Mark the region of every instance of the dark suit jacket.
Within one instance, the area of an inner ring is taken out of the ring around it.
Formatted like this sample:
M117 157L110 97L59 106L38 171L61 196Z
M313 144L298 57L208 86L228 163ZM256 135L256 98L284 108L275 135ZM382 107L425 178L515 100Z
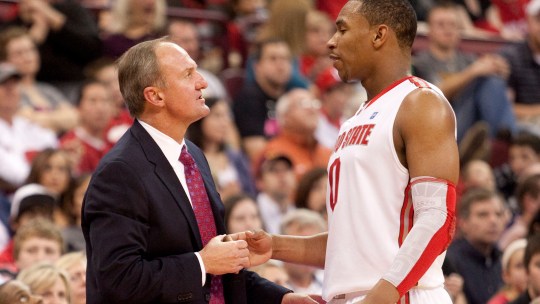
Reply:
M94 174L84 200L82 226L87 246L88 263L87 276L87 304L120 303L207 303L210 297L210 278L207 274L206 286L201 286L201 268L195 253L203 248L195 216L187 196L171 166L158 146L139 122L135 121L133 125L101 162ZM226 303L280 303L283 296L288 290L261 278L251 272L243 271L238 275L225 275L223 279ZM215 218L218 235L226 233L223 219L224 207L214 185L209 167L203 154L193 143L185 141L202 174Z

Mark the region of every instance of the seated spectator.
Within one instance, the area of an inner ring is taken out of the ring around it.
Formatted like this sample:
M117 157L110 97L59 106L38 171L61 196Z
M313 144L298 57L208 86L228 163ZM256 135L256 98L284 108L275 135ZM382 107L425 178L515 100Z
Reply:
M303 88L308 89L311 84L300 72L300 56L304 51L306 44L306 21L308 13L313 9L313 4L311 0L298 0L294 1L284 0L273 0L269 2L269 18L259 29L257 40L260 41L275 38L281 39L286 42L291 52L292 66L292 72L291 77L287 85L287 89L298 88ZM252 79L253 77L251 60L246 63L247 78Z
M32 293L41 296L43 299L43 304L70 304L70 292L69 281L66 274L53 265L46 263L40 263L22 271L16 278L29 286Z
M469 190L462 196L458 216L458 224L463 237L454 240L447 250L447 258L458 274L462 276L464 281L463 289L468 304L482 304L487 302L503 284L502 278L501 253L496 245L506 223L504 213L503 199L495 192L487 189L475 188Z
M525 250L524 258L523 263L528 276L526 290L521 293L514 301L510 302L510 304L524 304L535 303L532 301L540 296L540 271L539 267L540 263L540 234L535 234L528 238L527 243Z
M204 152L216 181L217 188L223 198L226 199L230 196L244 192L255 197L256 191L251 172L251 168L247 159L243 154L233 148L230 143L231 134L234 134L234 125L232 121L231 112L227 101L222 99L206 98L206 104L210 109L210 114L203 118L195 122L189 127L187 137L200 148Z
M509 202L511 209L515 213L519 210L514 198L513 198L517 184L527 170L527 169L540 162L540 137L534 134L526 132L522 132L510 141L509 152L509 158L507 163L499 167L494 170L498 190L506 197Z
M35 184L44 186L56 199L60 203L55 206L54 217L54 221L59 227L63 227L67 225L67 218L60 208L60 206L64 200L68 198L69 193L72 187L73 178L71 161L69 156L65 150L57 149L45 149L45 150L36 155L32 162L31 170L27 180L27 184Z
M89 79L94 79L102 83L107 88L110 97L113 101L114 105L113 117L110 122L107 128L106 137L109 142L116 143L129 128L133 123L133 118L131 117L127 108L120 90L118 78L118 73L114 59L103 57L90 64L87 68L87 74Z
M429 38L428 49L415 55L413 63L414 67L414 74L438 86L450 102L456 114L457 124L457 138L460 143L466 133L477 121L485 121L488 126L488 133L490 138L494 138L499 132L506 131L514 132L516 128L514 115L511 104L507 97L505 80L509 73L509 65L501 56L494 54L487 54L477 59L473 55L464 53L458 50L460 39L459 21L456 6L440 4L431 9L428 20L429 30Z
M30 35L38 47L41 59L41 66L36 79L52 84L61 90L68 99L74 102L74 97L77 88L84 78L83 70L86 64L101 56L102 45L98 35L97 25L89 11L77 1L29 0L19 1L17 19L7 24L23 26L28 29Z
M32 294L29 287L24 283L19 280L11 280L4 283L0 283L0 303L5 304L27 303L28 304L43 304L43 301L41 297Z
M281 234L287 235L310 236L327 231L327 226L325 221L319 213L306 209L297 209L287 214L283 219L281 225ZM290 263L284 263L284 267L289 277L287 286L296 292L318 295L322 295L322 281L321 274L315 267Z
M502 264L504 286L497 294L493 296L487 304L506 304L515 299L523 292L527 289L527 274L524 266L523 259L527 243L526 239L517 239L508 245L504 251L501 262Z
M319 168L314 168L306 172L298 182L298 186L295 192L295 200L296 208L302 208L314 211L322 215L326 219L327 215L326 206L326 201L327 179L328 176L326 168L318 167Z
M13 27L3 31L0 36L0 61L6 61L14 65L21 74L21 107L18 114L46 128L52 129L58 134L66 131L75 126L78 118L78 114L75 109L68 101L66 97L55 87L47 83L36 80L36 76L40 68L40 56L37 47L25 28Z
M291 160L285 156L279 155L267 155L261 161L256 171L256 181L259 192L256 199L265 227L269 233L279 233L281 220L288 212L295 209L294 202L292 198L297 184Z
M16 231L14 238L13 257L14 255L15 263L18 271L22 271L41 262L52 263L59 259L64 251L64 243L59 229L50 221L42 219L36 219L29 222Z
M465 164L462 170L461 179L463 186L463 190L465 191L470 188L480 187L495 191L496 187L495 178L493 170L487 162L483 160L476 159L472 160Z
M233 108L235 123L238 128L242 141L244 150L252 164L264 148L268 139L277 134L277 124L275 119L276 105L276 100L284 94L286 90L286 85L290 78L292 69L291 52L287 44L282 39L269 39L261 42L256 45L253 55L254 63L253 65L255 76L253 81L245 80L243 86L233 102Z
M239 194L230 197L224 201L225 211L225 216L224 220L228 233L236 233L249 230L252 231L264 229L263 223L257 202L250 196L245 194Z
M530 0L526 10L526 17L528 30L528 34L525 41L515 44L510 45L502 50L501 55L510 63L510 75L508 81L508 86L511 90L514 110L519 123L525 125L538 133L538 123L540 120L540 87L538 84L540 81L540 0Z
M51 221L53 220L53 213L55 209L56 203L55 197L43 186L35 184L29 184L20 188L15 192L11 206L10 217L10 231L16 232L22 227L33 220L40 219ZM16 273L17 269L15 265L15 260L13 255L14 241L10 236L9 243L4 247L0 253L0 268L13 275Z
M86 256L84 252L74 252L70 253L64 254L61 258L56 261L55 266L60 270L65 272L69 280L70 290L70 296L71 304L86 304L86 268L87 260Z
M170 40L185 49L189 56L199 65L201 65L200 47L199 42L200 38L195 24L191 22L183 20L172 20L167 27L167 33ZM203 97L207 98L212 97L214 98L228 100L228 94L220 79L208 70L198 67L197 70L208 83L208 87L204 91Z
M154 39L162 36L166 21L166 16L167 4L165 0L146 1L140 0L117 0L113 2L112 11L109 33L103 39L104 55L113 58L118 58L131 47L143 41Z
M279 155L284 155L289 158L292 162L294 170L298 179L306 172L315 167L326 167L328 163L332 150L320 144L315 137L315 133L318 123L318 111L320 107L320 102L308 91L304 89L294 89L281 97L278 101L276 109L276 116L279 128L279 134L271 139L263 150L262 154Z
M115 109L111 98L107 89L104 84L95 80L89 80L82 85L80 89L80 96L77 106L80 118L78 126L61 137L60 141L63 148L70 151L75 160L74 166L75 174L93 173L102 157L112 148L113 144L107 138L107 129L114 114Z
M12 65L5 63L0 63L0 183L4 192L12 192L26 180L30 170L30 161L34 154L44 149L57 146L57 141L55 133L36 124L16 114L21 102L19 87L21 76Z
M518 183L515 196L519 207L519 212L510 227L509 227L504 231L499 240L498 245L501 250L505 250L508 245L515 240L527 237L528 230L536 214L540 209L540 174L534 175L522 180Z

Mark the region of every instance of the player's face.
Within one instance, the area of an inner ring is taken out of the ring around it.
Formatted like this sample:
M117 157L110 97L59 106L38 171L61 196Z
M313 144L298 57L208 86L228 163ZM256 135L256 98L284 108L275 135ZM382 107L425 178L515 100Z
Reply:
M366 64L370 62L372 49L370 46L371 28L366 18L355 12L362 3L355 1L350 1L342 9L336 21L336 32L327 44L330 50L330 57L334 62L334 66L338 71L340 78L346 82L354 80L362 80L362 74L366 74Z

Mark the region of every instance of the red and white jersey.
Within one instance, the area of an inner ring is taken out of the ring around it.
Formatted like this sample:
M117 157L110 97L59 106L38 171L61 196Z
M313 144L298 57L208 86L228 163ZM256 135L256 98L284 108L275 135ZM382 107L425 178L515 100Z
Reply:
M336 145L328 166L328 180L327 203L329 230L325 268L323 296L326 301L337 295L353 292L368 291L389 271L403 240L399 240L412 228L413 219L407 211L412 210L412 200L405 200L405 192L410 180L409 172L400 162L394 147L393 136L393 125L400 106L405 97L414 90L420 87L428 87L443 95L439 89L423 80L415 77L407 77L392 84L377 96L365 104L356 114L342 125ZM436 260L418 282L419 287L430 288L440 286L445 282L441 269L444 252Z

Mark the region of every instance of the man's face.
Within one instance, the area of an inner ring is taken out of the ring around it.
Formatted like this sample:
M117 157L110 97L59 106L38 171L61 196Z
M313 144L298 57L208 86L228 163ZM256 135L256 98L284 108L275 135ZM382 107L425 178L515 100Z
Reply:
M494 245L498 240L504 228L504 208L500 199L496 197L491 197L493 198L476 202L471 205L469 217L462 219L461 227L468 241L474 244L475 243L483 245Z
M79 106L79 111L82 124L86 127L96 132L104 130L108 125L114 114L115 109L113 101L110 96L109 91L102 83L94 83L85 87L82 94Z
M40 262L49 262L54 263L61 255L61 250L60 246L58 242L54 240L37 237L31 237L22 242L19 253L18 257L16 259L16 263L17 267L21 270Z
M307 136L313 136L318 124L320 103L308 90L298 89L288 93L290 96L290 104L288 110L284 114L284 118L282 127L288 131L297 134L303 134Z
M40 64L40 60L38 51L34 43L29 36L22 36L11 40L6 46L7 60L16 67L19 72L24 75L35 75L38 71Z
M429 26L429 35L430 43L439 48L446 50L456 48L460 41L460 32L458 16L456 10L452 8L435 8L430 14L428 22Z
M291 197L292 193L296 186L296 177L293 169L287 162L280 160L274 160L264 165L261 181L261 190L278 200Z
M334 66L338 71L340 78L345 82L362 79L364 75L371 73L371 71L367 70L367 66L372 60L371 56L373 52L371 44L372 30L366 18L356 12L362 4L357 1L349 1L342 9L336 20L336 24L337 30L328 43L330 51L330 57L334 62Z
M269 83L273 87L284 87L289 80L292 72L291 54L289 48L285 42L277 42L275 43L270 43L265 45L261 51L261 56L258 62L254 65L257 80Z
M156 54L159 59L160 68L166 84L164 87L160 88L158 93L164 102L164 107L170 117L176 121L188 125L197 120L209 114L210 111L202 95L202 90L208 86L207 82L197 70L197 65L189 56L185 50L173 43L163 43L156 49Z

